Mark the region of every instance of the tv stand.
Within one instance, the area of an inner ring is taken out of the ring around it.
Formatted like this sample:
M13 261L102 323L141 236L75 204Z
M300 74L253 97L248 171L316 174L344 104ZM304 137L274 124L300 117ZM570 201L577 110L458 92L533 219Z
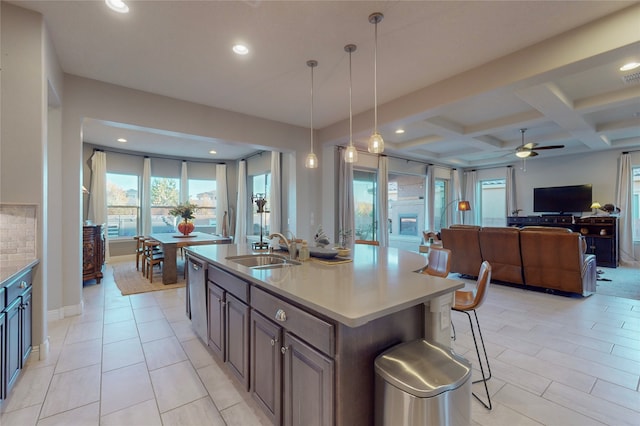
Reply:
M514 216L507 218L507 226L523 227L528 226L538 226L561 227L568 228L575 232L580 232L585 238L587 245L587 254L596 254L596 262L598 266L609 267L615 268L618 264L618 230L617 217L613 216L581 217L575 217L571 215L543 215L541 216L528 216L524 217Z

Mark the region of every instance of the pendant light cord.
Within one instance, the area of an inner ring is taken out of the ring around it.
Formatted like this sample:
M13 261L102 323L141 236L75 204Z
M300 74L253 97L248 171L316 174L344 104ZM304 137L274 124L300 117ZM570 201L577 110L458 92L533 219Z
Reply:
M315 65L311 64L313 65L310 65L311 71L311 106L310 111L311 115L310 120L310 131L311 149L311 153L313 153L313 105L314 97L313 84L314 80L313 75L313 69Z
M374 132L376 133L378 132L377 123L377 117L378 119L377 110L377 37L378 33L377 29L378 21L376 21L375 26L374 37L375 41L374 48Z
M352 58L352 51L354 51L350 49L349 52L349 107L350 127L350 131L349 135L350 137L349 141L349 145L352 145Z

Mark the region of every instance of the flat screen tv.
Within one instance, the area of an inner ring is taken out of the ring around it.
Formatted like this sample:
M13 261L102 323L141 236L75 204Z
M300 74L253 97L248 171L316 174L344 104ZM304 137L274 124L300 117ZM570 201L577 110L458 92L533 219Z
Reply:
M592 203L592 184L553 187L534 188L534 212L556 214L575 213L589 211Z

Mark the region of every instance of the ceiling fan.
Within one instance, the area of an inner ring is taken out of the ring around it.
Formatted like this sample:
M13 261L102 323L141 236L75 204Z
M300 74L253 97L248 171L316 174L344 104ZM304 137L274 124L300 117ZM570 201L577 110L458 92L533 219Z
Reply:
M521 145L516 150L515 155L518 157L523 159L533 157L538 155L537 151L542 150L557 149L564 148L564 145L556 145L544 146L538 147L538 144L534 143L524 143L524 133L528 129L525 128L521 129L520 128L522 140Z

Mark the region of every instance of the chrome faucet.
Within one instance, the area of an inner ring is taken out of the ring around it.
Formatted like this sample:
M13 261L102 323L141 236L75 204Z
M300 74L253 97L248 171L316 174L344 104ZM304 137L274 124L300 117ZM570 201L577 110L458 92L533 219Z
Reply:
M289 258L294 261L297 255L297 245L295 241L295 238L291 241L281 233L273 233L269 235L268 239L270 240L274 238L274 237L278 237L282 240L283 240L287 248L289 253Z

